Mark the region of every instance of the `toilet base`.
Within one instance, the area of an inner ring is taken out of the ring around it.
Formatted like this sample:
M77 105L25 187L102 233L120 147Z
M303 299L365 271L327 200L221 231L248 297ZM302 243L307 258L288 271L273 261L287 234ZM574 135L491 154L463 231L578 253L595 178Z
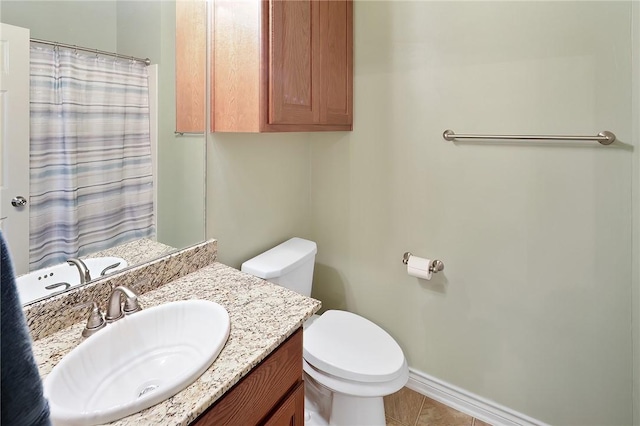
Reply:
M329 424L337 426L357 425L368 426L386 426L383 397L368 397L366 398L334 393L331 415Z
M353 396L331 391L309 376L305 374L305 426L386 426L383 397L367 397Z
M367 398L357 398L355 402L353 397L345 395L334 394L332 410L328 419L315 410L317 408L305 398L305 426L385 426L386 422L383 401L383 397ZM343 396L347 398L340 398Z

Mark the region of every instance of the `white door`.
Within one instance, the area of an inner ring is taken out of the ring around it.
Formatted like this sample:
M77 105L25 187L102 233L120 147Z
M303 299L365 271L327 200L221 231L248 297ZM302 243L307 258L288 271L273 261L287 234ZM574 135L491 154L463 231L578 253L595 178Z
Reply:
M29 265L29 127L29 48L30 30L5 24L0 24L0 227L8 244L14 263L16 274L28 273Z

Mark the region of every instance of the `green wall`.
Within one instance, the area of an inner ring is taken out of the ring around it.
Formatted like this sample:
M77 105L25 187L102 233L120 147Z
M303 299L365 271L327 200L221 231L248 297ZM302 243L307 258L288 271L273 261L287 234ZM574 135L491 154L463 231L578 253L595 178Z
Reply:
M310 154L309 135L304 133L282 134L217 134L210 134L207 167L207 237L218 239L219 248L218 259L223 263L239 268L242 262L293 236L309 237L311 212L310 207Z
M633 210L634 224L632 258L634 259L633 266L633 297L632 304L633 318L634 358L633 393L634 408L633 425L640 426L640 420L640 149L636 149L640 146L640 77L640 30L640 2L634 2L632 6L632 56L633 64L632 73L635 77L632 82L633 96L632 118L633 126L633 138L635 148L632 198L634 198L632 209Z
M390 332L402 346L412 368L552 425L619 425L632 423L632 263L632 205L632 159L639 147L632 133L631 98L631 2L359 2L355 5L355 120L353 133L313 136L311 143L311 237L319 243L313 294L328 308L343 308L362 314ZM459 133L592 134L608 129L615 132L622 143L606 148L594 143L446 142L441 135L448 127ZM404 251L444 261L445 271L427 282L408 276L401 260ZM608 24L605 32L600 24L604 16Z
M117 1L46 1L2 0L0 7L0 22L31 29L31 38L43 39L94 48L107 51L115 51L117 47Z

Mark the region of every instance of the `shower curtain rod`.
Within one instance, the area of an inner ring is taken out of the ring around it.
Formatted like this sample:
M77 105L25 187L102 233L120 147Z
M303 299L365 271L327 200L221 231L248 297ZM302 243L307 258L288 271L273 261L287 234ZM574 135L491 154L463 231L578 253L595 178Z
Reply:
M139 58L131 56L128 56L110 52L73 45L39 39L31 38L30 41L36 43L77 50L94 53L97 55L109 56L124 59L130 60L143 63L148 66L152 63L149 58Z

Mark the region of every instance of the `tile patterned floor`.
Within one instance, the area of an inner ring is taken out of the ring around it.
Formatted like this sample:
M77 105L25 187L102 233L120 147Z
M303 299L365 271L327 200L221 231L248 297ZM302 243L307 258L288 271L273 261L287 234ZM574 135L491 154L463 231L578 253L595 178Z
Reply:
M387 426L491 426L489 424L467 415L409 389L405 387L397 392L384 398L386 420Z

